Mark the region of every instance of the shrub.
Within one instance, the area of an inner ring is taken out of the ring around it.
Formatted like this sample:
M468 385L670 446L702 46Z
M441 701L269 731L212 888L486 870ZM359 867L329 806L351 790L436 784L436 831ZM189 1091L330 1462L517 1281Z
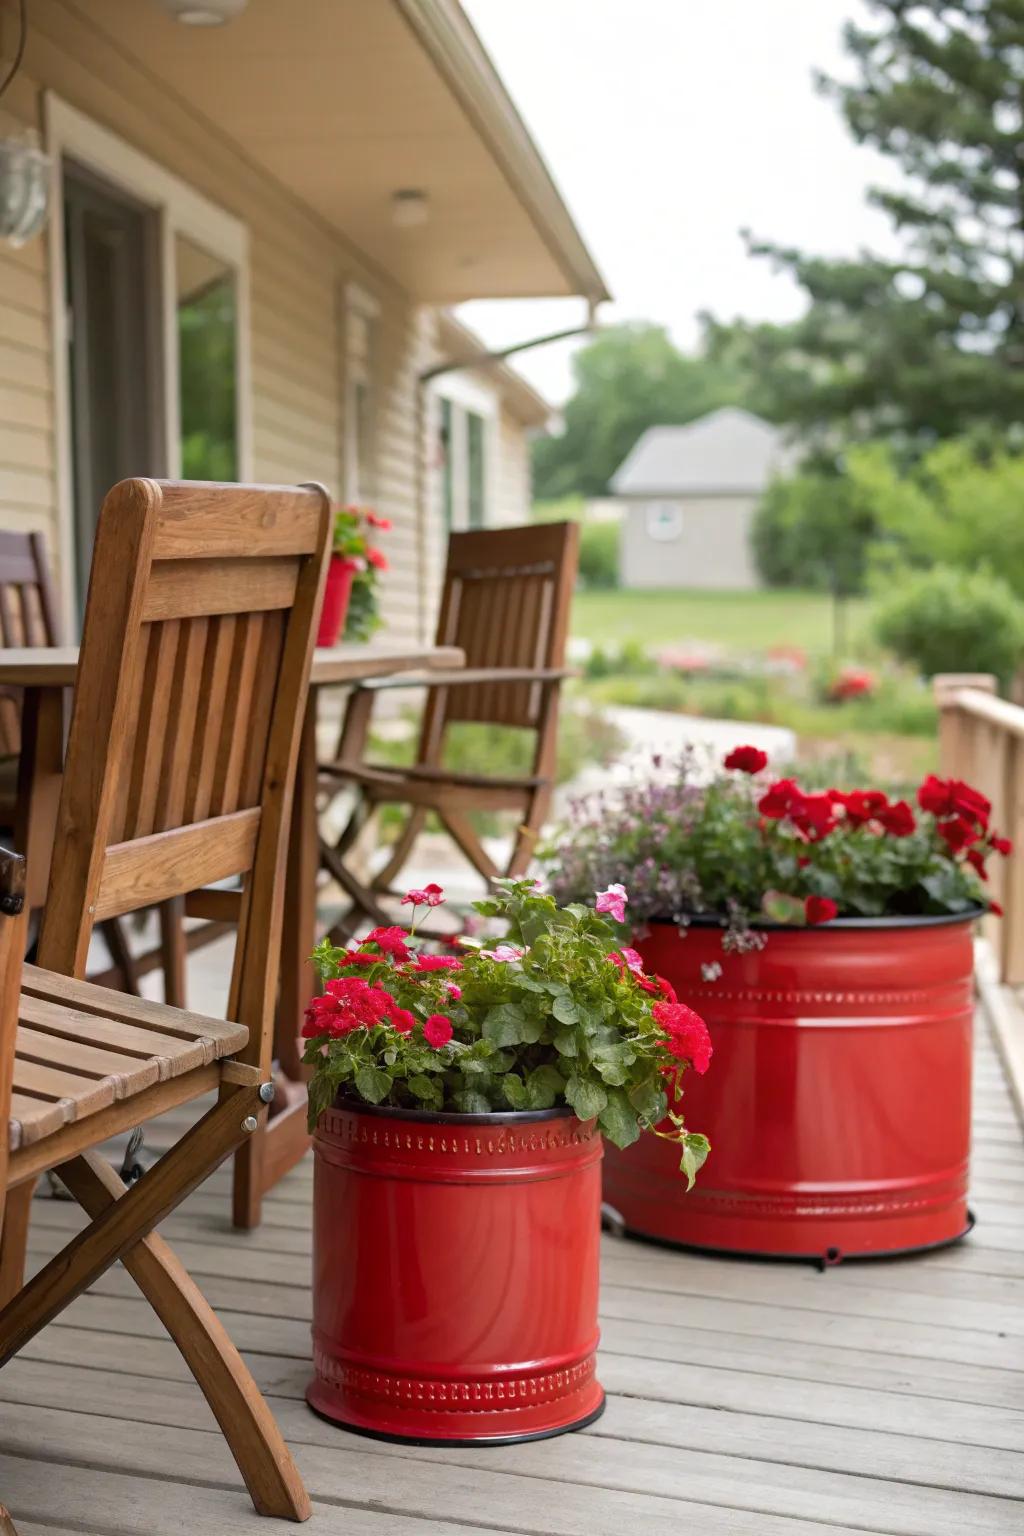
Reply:
M880 642L902 659L916 665L926 677L942 671L994 673L1004 685L1017 669L1024 646L1024 609L1006 582L987 572L939 566L927 572L901 577L898 589L884 602L876 617L875 628Z
M771 484L756 512L751 533L752 550L759 573L769 586L795 587L835 592L839 596L850 596L863 590L869 547L876 532L876 518L872 500L849 478L813 471L805 471Z
M619 587L619 544L620 530L618 521L588 521L581 525L579 561L579 578L584 587L591 589L613 589Z

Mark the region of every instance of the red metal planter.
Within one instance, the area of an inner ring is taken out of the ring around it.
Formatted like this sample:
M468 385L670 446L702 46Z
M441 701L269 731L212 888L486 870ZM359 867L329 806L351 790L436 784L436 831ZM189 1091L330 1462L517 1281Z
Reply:
M719 928L695 926L681 939L673 925L655 923L639 947L648 970L662 975L708 1020L715 1061L704 1078L686 1074L684 1101L687 1123L708 1135L713 1148L691 1194L683 1191L672 1146L649 1134L624 1152L607 1147L603 1196L633 1233L687 1246L752 1254L815 1258L826 1262L931 1247L960 1238L971 1226L966 1203L971 1100L972 946L970 919L839 920L817 929L774 929L764 949L741 955L723 953ZM719 979L706 980L708 965L722 967Z
M312 1409L345 1427L387 1438L434 1444L503 1443L552 1435L590 1423L603 1409L603 1392L595 1376L599 1268L601 1139L594 1123L580 1124L567 1109L518 1114L444 1115L340 1105L322 1115L315 1137L313 1330L315 1375L306 1396Z
M319 647L334 647L343 631L351 596L354 577L354 566L349 558L332 553L329 564L316 642Z

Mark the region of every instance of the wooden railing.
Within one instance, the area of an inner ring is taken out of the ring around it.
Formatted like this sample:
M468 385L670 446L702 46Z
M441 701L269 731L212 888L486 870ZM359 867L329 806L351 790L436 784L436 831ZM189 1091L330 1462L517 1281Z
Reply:
M982 927L996 957L1002 980L1011 985L1024 984L1024 708L996 696L996 678L986 674L939 674L934 679L935 698L940 712L939 737L940 772L943 776L962 778L979 789L993 802L992 826L1014 842L1014 852L1008 860L995 859L990 862L991 894L1003 908L1003 918L988 917Z

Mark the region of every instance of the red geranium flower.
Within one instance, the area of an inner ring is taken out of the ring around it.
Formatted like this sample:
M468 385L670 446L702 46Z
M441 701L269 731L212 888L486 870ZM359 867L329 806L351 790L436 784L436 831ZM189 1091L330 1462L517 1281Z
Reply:
M414 1027L416 1020L412 1012L406 1009L396 1006L391 1010L390 1019L391 1025L398 1033L407 1034L411 1032Z
M988 881L988 876L985 867L985 854L979 849L975 847L968 849L966 859L969 864L983 881Z
M781 779L772 784L758 802L758 809L762 815L770 819L777 820L785 818L795 803L803 800L803 794L794 779Z
M735 748L725 757L724 764L725 768L739 771L754 776L768 765L768 756L763 750L751 745L743 745Z
M946 843L951 853L955 854L961 852L978 838L979 834L973 822L960 815L955 815L938 823L937 830L939 834Z
M389 569L389 563L385 554L378 548L374 546L368 546L365 552L365 557L369 564L378 570L385 571Z
M437 1013L430 1016L423 1027L424 1037L428 1044L435 1049L439 1049L446 1045L451 1039L453 1034L453 1026L450 1018L442 1014Z
M862 825L872 820L880 820L887 809L889 804L887 796L881 791L871 790L856 790L846 793L831 789L827 794L833 803L842 806L845 813L845 819L856 825Z
M424 973L446 970L451 971L459 971L465 968L463 961L453 955L444 955L422 954L416 957L413 968L415 972Z
M697 1072L702 1076L706 1071L712 1057L712 1046L706 1023L696 1012L683 1003L663 1001L653 1005L652 1012L655 1021L667 1036L666 1048L670 1054L679 1060L689 1061Z
M879 816L879 820L887 833L896 837L903 837L910 836L916 829L916 823L911 806L904 800L890 804Z
M1003 916L1003 909L999 902L991 899L988 904L988 911L997 916Z
M410 960L412 953L407 946L408 932L397 926L374 928L362 942L376 944L381 951L401 961Z
M814 894L806 896L804 905L806 922L810 925L818 925L835 919L838 914L838 905L833 899Z
M338 963L343 968L354 966L368 966L381 963L382 958L379 953L369 952L360 950L346 952L344 956Z
M990 840L990 844L993 851L1003 856L1009 856L1012 852L1012 841L1005 837L993 834Z
M435 883L431 883L421 889L415 888L410 890L403 896L401 904L424 905L432 908L444 903L445 899L442 887Z
M381 516L371 510L367 510L365 514L365 519L368 525L383 531L390 531L393 525L391 520Z

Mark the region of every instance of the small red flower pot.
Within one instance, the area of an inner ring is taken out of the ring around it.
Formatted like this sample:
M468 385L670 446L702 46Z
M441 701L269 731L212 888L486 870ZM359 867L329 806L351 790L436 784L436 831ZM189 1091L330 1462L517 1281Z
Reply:
M550 1436L589 1424L602 1412L604 1397L596 1376L602 1140L593 1121L582 1125L568 1110L484 1115L444 1115L339 1104L322 1115L315 1136L313 1314L314 1369L306 1400L316 1412L348 1428L379 1437L429 1444L504 1443Z
M355 570L351 560L341 555L332 554L329 563L316 644L321 647L331 647L337 644L343 631L351 596Z
M654 924L638 945L648 970L664 975L709 1024L715 1057L706 1076L686 1075L684 1103L687 1124L709 1136L712 1150L691 1194L684 1193L673 1147L649 1134L624 1152L606 1148L603 1196L632 1233L686 1246L750 1254L813 1258L823 1262L927 1248L954 1241L970 1229L967 1201L973 1000L971 918L840 920L819 928L771 930L763 950L742 954L723 953L719 928L694 925L684 939L671 924ZM720 977L710 981L707 967L721 967Z

